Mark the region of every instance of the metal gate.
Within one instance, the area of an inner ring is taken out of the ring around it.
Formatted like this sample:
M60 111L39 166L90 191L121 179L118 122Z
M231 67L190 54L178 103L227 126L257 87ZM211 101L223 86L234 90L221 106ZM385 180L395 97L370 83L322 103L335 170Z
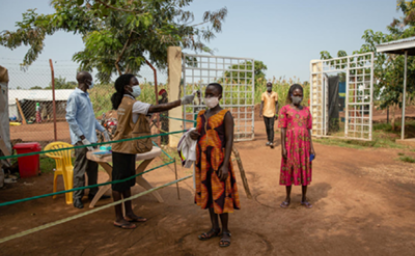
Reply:
M312 135L319 137L334 137L363 140L372 140L372 123L373 101L373 82L374 78L373 73L374 57L373 53L355 55L327 60L321 60L311 61L310 66L310 95L311 111L313 118L313 124ZM339 93L338 100L333 100L333 96L329 98L329 81L332 76L337 76L340 81L339 85L343 84L342 88ZM329 111L331 107L338 107L339 111L338 115L333 117L332 112ZM334 122L339 129L331 129L333 122ZM341 106L329 105L333 103Z
M208 56L187 54L183 54L183 85L185 95L189 94L198 89L201 93L200 98L196 97L193 105L186 105L183 112L185 120L194 120L199 111L206 108L203 99L206 86L210 83L217 82L223 86L223 96L220 103L223 108L230 110L234 118L235 127L234 130L234 141L254 140L254 94L255 90L254 81L254 59L213 56ZM184 124L184 127L189 127L189 124Z

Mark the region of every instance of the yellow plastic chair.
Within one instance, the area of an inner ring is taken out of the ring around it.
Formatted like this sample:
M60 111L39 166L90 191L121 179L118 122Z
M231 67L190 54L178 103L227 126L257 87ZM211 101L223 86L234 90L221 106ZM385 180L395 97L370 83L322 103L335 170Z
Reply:
M57 192L57 179L59 175L62 175L64 183L65 190L73 189L73 172L72 157L73 148L68 150L64 150L55 152L47 153L45 155L51 158L55 159L56 167L54 174L53 188L53 192ZM45 151L66 148L71 148L74 146L65 142L54 142L47 145L44 149ZM67 204L73 204L73 192L68 192L70 193L65 193L66 201ZM56 195L52 197L56 199Z

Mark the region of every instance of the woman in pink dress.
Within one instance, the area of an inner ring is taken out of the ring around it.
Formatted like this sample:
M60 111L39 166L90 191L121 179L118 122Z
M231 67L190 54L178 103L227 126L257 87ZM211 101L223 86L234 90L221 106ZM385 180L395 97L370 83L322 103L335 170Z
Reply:
M297 84L293 84L290 88L287 98L287 104L280 111L279 125L281 129L281 136L282 156L280 176L280 185L286 186L286 199L279 205L283 208L287 208L290 204L290 197L292 185L302 185L302 199L301 204L307 208L313 207L308 201L306 197L307 187L311 182L312 178L312 166L311 162L312 158L316 156L313 146L311 135L312 123L312 117L309 108L301 105L303 98L303 89L301 85Z

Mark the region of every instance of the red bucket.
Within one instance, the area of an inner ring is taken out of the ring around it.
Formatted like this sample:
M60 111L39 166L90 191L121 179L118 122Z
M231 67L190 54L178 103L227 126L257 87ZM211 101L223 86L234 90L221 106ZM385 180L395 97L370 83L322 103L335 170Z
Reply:
M39 155L33 155L31 156L20 157L18 158L18 162L20 177L23 178L32 177L37 175L39 171L39 165L40 167L39 159ZM33 143L19 143L14 146L13 149L15 149L18 155L28 153L41 151L41 147L39 143L35 142L31 142Z

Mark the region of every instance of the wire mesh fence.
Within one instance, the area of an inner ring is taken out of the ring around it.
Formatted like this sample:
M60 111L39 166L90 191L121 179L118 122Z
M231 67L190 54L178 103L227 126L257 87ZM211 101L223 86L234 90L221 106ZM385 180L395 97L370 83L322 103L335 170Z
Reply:
M55 140L62 141L70 143L69 126L65 119L66 111L66 103L69 96L77 86L76 77L79 66L75 63L69 60L52 61L52 66L48 60L38 60L28 68L23 69L19 64L22 60L12 59L0 59L0 64L8 69L9 79L8 107L10 124L10 135L12 144L20 142L39 142L42 147ZM110 98L115 91L113 82L106 84L101 84L96 80L97 71L90 72L94 79L95 87L88 92L91 100L96 118L100 120L102 125L107 125L110 132L112 127L109 124L116 118L116 114L112 109ZM154 84L154 72L149 66L143 65L137 76L143 89L140 98L141 101L153 104L156 102L156 94ZM166 88L167 78L167 72L161 72L157 72L159 88L161 89ZM52 90L52 67L53 65L55 90ZM154 126L158 122L152 121L153 127L153 133L159 132L158 128ZM55 100L55 112L53 106L53 93ZM118 76L113 76L111 81L115 81Z

